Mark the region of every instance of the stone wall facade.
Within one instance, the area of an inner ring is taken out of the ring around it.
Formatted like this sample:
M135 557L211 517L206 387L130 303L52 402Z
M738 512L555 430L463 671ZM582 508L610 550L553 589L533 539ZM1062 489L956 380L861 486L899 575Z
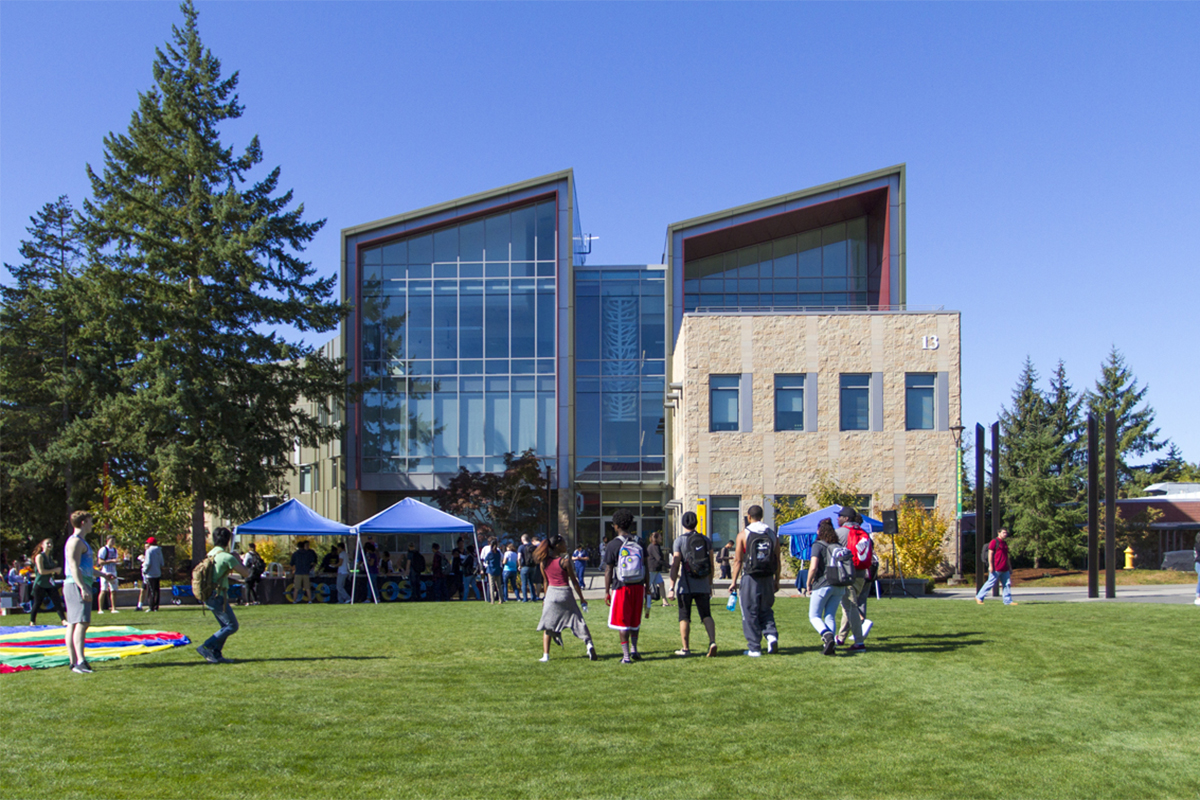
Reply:
M742 508L759 503L770 513L770 499L782 495L809 495L821 472L872 495L872 511L892 506L898 495L936 495L936 508L953 520L956 501L956 444L949 426L959 424L961 403L960 317L957 312L739 313L685 315L672 358L670 381L683 384L677 410L671 412L672 480L675 496L689 510L700 498L740 495ZM751 375L751 431L710 432L709 376L715 374ZM872 431L840 431L840 374L869 372L883 387L872 387ZM935 430L906 430L905 383L906 373L935 373L946 385L935 392L935 417ZM804 431L774 431L774 390L775 374L806 374ZM816 404L806 396L816 388Z

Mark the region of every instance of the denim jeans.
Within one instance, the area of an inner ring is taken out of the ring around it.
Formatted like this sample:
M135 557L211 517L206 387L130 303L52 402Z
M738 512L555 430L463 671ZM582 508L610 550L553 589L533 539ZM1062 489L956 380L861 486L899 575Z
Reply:
M513 594L513 599L519 599L518 578L518 572L515 570L505 570L503 574L503 583L504 595L507 599L509 587L511 586Z
M815 630L820 634L835 632L835 613L845 593L845 587L839 586L826 586L812 592L810 598L809 619Z
M532 582L532 567L522 567L519 569L520 581L520 591L517 598L522 601L533 600L537 600L536 591Z
M468 600L468 593L473 593L476 599L481 599L474 574L464 574L463 579L463 589L461 598L462 602Z
M999 579L1001 587L1003 604L1010 604L1012 601L1011 588L1011 571L1004 571L1000 572L992 571L989 575L985 583L977 595L977 599L981 601L985 599L987 595Z
M231 606L225 596L218 595L208 600L206 605L221 626L219 630L205 641L204 646L220 656L227 638L238 631L239 625Z
M339 573L337 576L337 583L338 603L349 603L351 598L349 593L346 588L347 581L350 577L348 573Z

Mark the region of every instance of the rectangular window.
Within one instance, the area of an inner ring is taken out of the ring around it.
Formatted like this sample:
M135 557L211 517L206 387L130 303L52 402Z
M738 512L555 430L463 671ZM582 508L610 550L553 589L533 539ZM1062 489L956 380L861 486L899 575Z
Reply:
M934 402L936 383L936 375L932 373L909 373L905 375L906 430L934 430Z
M739 409L740 375L710 375L710 431L738 431Z
M859 494L855 496L854 508L864 517L869 516L871 502L872 496L869 494Z
M709 503L710 515L709 534L717 547L721 546L726 542L735 540L739 532L742 528L740 514L740 496L712 496Z
M776 374L775 379L775 431L804 431L804 374Z
M840 379L840 405L841 431L869 430L871 374L841 374Z
M915 503L927 511L935 511L937 502L937 494L905 494L895 496L895 502L898 503L907 501Z
M299 467L299 490L301 494L313 493L313 467L309 465Z

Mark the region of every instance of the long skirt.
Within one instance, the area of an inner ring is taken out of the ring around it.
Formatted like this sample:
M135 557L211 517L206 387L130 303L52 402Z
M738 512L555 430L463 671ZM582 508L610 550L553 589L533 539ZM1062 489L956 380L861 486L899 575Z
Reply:
M542 614L536 630L557 633L569 628L576 637L585 641L591 640L590 632L582 616L581 612L569 586L548 586L545 593Z

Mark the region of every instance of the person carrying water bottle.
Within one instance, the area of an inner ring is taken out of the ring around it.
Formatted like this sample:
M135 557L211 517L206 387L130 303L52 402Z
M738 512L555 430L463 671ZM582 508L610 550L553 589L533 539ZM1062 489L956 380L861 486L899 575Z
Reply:
M773 529L763 523L763 508L757 504L747 508L747 527L738 535L735 546L730 593L737 593L742 611L743 630L747 643L745 654L750 657L762 656L761 646L764 636L767 643L767 653L777 653L778 633L773 611L775 593L779 590L782 560L779 553L778 537Z

